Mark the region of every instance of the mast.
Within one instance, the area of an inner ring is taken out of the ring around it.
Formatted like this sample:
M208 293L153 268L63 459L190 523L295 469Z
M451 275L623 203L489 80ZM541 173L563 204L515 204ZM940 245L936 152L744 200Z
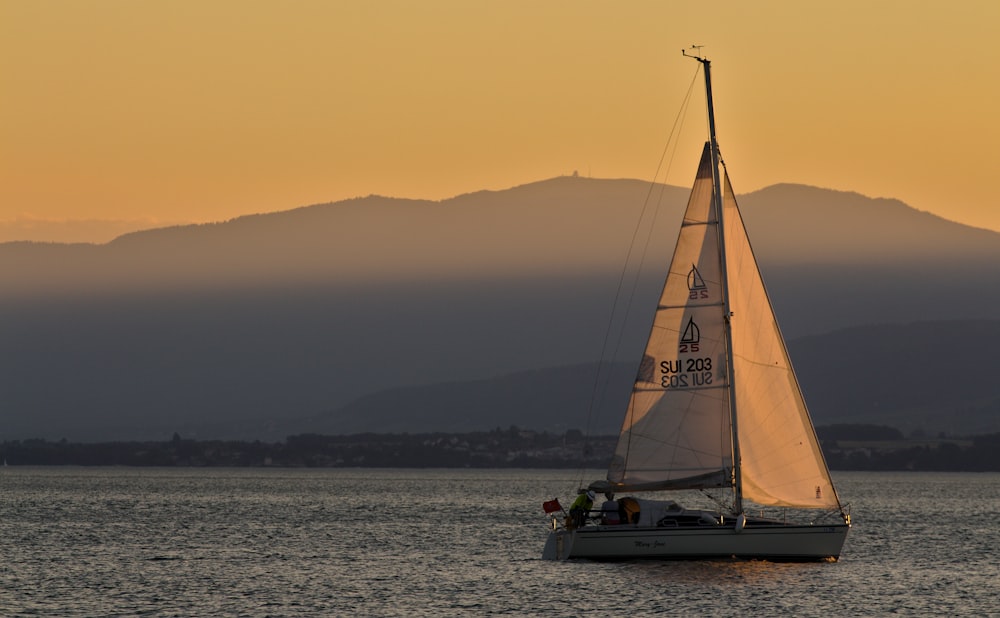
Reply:
M687 54L686 50L682 50L682 55L693 58L701 63L704 69L709 127L710 149L713 177L713 196L712 205L717 219L721 266L720 268L724 316L724 326L729 376L729 399L732 435L733 466L734 510L738 515L743 512L743 499L738 424L732 361L733 357L732 326L730 319L732 312L730 300L723 216L722 197L723 191L720 170L720 151L717 140L710 70L710 61L700 55L700 46L692 46L696 51L695 55Z

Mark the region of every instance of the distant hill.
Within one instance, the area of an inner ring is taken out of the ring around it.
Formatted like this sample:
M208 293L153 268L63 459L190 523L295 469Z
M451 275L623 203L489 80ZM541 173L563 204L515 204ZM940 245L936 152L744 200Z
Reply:
M106 244L2 243L0 258L0 439L31 437L78 440L166 439L176 431L193 438L284 438L291 422L362 403L365 396L403 388L493 379L504 374L592 364L601 351L630 243L636 239L625 281L638 280L636 292L621 292L634 303L614 358L631 363L647 329L648 311L664 276L688 190L633 181L563 177L496 192L480 192L437 202L372 196L212 224L172 227L128 234ZM739 198L784 333L791 339L872 324L993 319L1000 299L1000 234L955 224L893 201L793 185L777 185ZM641 272L635 268L648 237L651 243ZM516 422L497 419L490 427Z
M1000 431L1000 322L996 320L963 321L871 325L842 330L827 335L806 337L791 341L790 350L812 414L822 424L845 423L883 424L900 429L907 433L920 429L933 436L943 431L949 435L977 435Z
M1000 381L995 380L1000 367L1000 321L958 321L866 326L794 340L788 345L814 421L818 425L854 424L891 426L908 434L918 430L930 435L977 435L1000 432ZM592 435L617 434L636 367L620 362L603 370L597 402L591 405L598 365L592 364L515 373L491 379L391 389L366 396L329 413L288 425L288 433L317 433L333 435L370 432L477 431L513 425L555 432L578 428Z
M488 379L394 388L370 394L336 410L307 419L296 419L282 428L289 434L312 433L335 435L371 432L387 433L414 433L426 426L449 432L478 431L515 426L559 433L572 429L584 430L588 435L616 435L621 425L621 411L634 378L634 368L623 362L601 367L601 374L596 363L511 373Z
M464 281L546 276L568 278L620 271L639 214L651 189L648 183L631 180L597 180L563 177L497 192L485 191L438 202L371 196L274 213L246 216L219 223L167 227L123 235L106 244L0 243L0 286L12 295L67 295L89 291L161 291L165 289L214 290L310 284L375 286L413 282ZM674 235L687 190L659 185L652 194L660 200L663 218L656 230ZM657 243L659 253L669 255L670 247Z

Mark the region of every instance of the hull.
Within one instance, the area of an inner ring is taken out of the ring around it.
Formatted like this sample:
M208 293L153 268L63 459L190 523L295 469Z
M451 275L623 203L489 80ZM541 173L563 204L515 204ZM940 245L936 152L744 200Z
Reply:
M734 527L715 527L690 529L620 526L594 526L571 530L562 529L551 532L544 549L542 558L552 560L575 559L614 560L635 559L650 559L673 560L735 558L783 561L834 561L838 559L850 527L847 523L831 525L778 525L755 528L748 526L739 530Z

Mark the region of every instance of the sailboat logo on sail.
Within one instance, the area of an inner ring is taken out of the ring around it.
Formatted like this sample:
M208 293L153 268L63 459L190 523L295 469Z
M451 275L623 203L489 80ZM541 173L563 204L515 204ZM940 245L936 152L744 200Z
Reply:
M709 299L709 295L707 285L696 266L692 263L692 267L687 276L687 283L689 291L689 300Z
M700 340L700 329L690 317L680 339L679 352L683 353L690 352L698 352Z

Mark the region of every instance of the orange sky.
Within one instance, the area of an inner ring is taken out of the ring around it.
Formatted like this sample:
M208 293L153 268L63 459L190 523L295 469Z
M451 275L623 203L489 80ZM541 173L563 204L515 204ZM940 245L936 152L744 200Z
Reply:
M698 3L663 2L423 0L257 2L241 0L0 2L0 222L105 219L150 222L211 221L370 194L436 199L481 189L501 189L562 174L651 179L696 65L678 52L696 42L712 60L720 143L738 193L782 182L796 182L893 198L963 223L1000 230L1000 212L989 182L1000 168L1000 36L1000 3L990 0L797 2L783 1ZM675 163L666 182L689 185L705 134L703 91L699 82Z

